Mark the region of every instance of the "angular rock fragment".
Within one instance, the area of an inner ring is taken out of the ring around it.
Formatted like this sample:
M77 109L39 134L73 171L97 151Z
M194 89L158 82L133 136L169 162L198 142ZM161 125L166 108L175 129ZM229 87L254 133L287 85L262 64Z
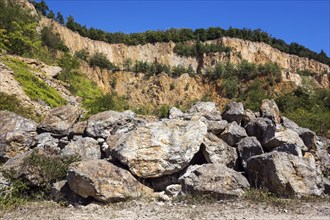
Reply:
M234 121L238 124L240 124L245 113L244 111L244 107L242 103L241 102L237 103L235 102L231 102L233 103L228 104L225 111L223 112L222 117L223 119L228 121L230 123Z
M246 137L239 142L238 141L237 148L238 152L241 163L244 169L246 169L247 164L247 160L251 157L257 155L263 154L264 152L260 143L255 137Z
M100 159L101 157L101 151L99 143L94 139L89 137L85 137L83 138L81 137L76 140L71 142L62 149L62 151L61 155L67 157L76 155L80 157L81 160L87 160Z
M233 122L228 124L223 132L221 133L220 138L224 140L225 142L231 146L233 146L237 144L240 140L247 136L245 129L240 126L235 121Z

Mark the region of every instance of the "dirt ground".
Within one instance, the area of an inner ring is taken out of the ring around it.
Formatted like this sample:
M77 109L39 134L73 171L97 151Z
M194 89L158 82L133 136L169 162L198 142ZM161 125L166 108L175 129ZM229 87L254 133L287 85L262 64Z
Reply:
M93 203L86 206L75 206L70 205L66 207L60 205L54 202L31 202L14 210L5 212L0 212L0 219L5 219L16 220L22 219L26 220L35 219L48 219L85 220L89 219L93 220L116 219L200 219L264 219L268 220L279 219L291 219L314 220L330 219L330 205L329 201L310 201L306 202L302 201L294 202L290 202L290 204L282 204L256 203L244 200L240 201L229 201L197 202L174 202L144 201L135 201L123 202L106 205L102 205Z

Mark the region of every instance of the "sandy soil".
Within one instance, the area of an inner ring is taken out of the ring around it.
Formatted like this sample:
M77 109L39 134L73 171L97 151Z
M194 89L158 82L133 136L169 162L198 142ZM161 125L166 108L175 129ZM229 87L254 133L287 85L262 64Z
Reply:
M124 202L106 205L102 205L93 203L86 206L72 206L64 207L54 202L32 202L9 212L0 212L0 219L30 219L52 219L83 220L91 219L95 220L108 219L190 219L265 219L269 220L278 219L291 219L314 220L330 219L330 206L329 201L323 201L295 202L288 204L283 204L277 205L261 203L257 204L253 202L244 200L242 201L224 201L202 202L178 202L134 201Z

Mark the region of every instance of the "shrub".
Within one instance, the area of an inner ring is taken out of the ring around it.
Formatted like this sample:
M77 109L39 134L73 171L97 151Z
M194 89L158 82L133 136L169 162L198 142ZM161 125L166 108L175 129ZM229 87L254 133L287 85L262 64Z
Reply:
M118 70L118 68L113 64L109 61L105 55L106 54L101 53L97 52L99 53L96 53L91 57L89 62L90 66L95 67L99 67L103 69L113 70L114 71Z
M0 93L0 111L3 110L5 110L13 112L23 117L28 118L35 120L39 120L38 119L34 114L33 116L33 110L27 107L23 106L20 100L14 95L9 95L5 93L1 92Z
M58 33L54 34L49 27L44 27L41 31L41 37L43 46L47 46L50 49L55 50L59 50L64 52L68 52L69 50L60 37Z
M123 111L128 109L128 105L125 97L120 96L115 93L109 94L109 93L96 98L95 100L88 104L89 113L91 114L95 114L99 112L110 110L119 111Z
M88 53L87 49L82 49L82 50L75 52L75 56L80 59L86 61L88 60L89 56L89 51Z

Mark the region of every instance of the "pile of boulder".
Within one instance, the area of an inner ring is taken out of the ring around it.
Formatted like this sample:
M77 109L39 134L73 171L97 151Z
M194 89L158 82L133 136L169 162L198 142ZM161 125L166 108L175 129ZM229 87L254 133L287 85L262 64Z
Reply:
M285 197L318 196L329 194L329 177L330 171L329 140L318 136L311 130L299 127L296 123L281 115L274 100L263 100L258 113L245 109L242 103L231 102L222 114L213 102L198 102L185 113L174 107L170 109L168 117L157 120L151 120L138 116L132 111L117 112L113 111L102 112L92 116L86 121L79 121L83 111L78 107L69 105L52 109L40 124L7 111L0 111L0 160L3 164L1 170L5 172L10 170L15 172L17 178L23 178L36 187L43 178L28 168L24 161L33 151L38 154L55 155L63 158L75 155L79 156L80 161L69 164L67 179L53 184L53 198L86 198L104 202L110 202L150 195L158 195L165 199L189 194L196 195L209 195L216 198L228 198L241 197L248 188L265 188L276 195ZM0 192L2 183L10 184L2 176L0 171Z

